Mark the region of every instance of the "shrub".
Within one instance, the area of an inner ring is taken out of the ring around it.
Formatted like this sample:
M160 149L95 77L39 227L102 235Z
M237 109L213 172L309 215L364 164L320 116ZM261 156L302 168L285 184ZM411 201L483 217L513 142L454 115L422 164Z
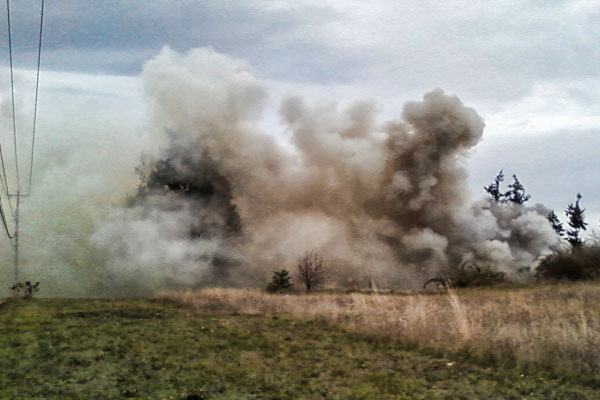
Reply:
M304 287L306 293L310 293L314 289L323 284L326 278L323 257L315 252L305 254L302 258L298 260L296 276L298 280Z
M269 293L278 293L288 291L292 288L292 283L288 271L284 269L280 271L274 271L271 282L267 286L266 291Z
M537 276L550 279L563 279L575 281L578 280L587 280L600 278L600 246L596 245L592 246L587 246L576 248L569 252L558 252L548 256L542 260L537 270Z
M462 265L450 274L450 282L456 287L484 286L488 286L501 283L505 281L506 277L503 272L495 270L491 265L481 266L467 263L463 263Z
M24 282L18 282L11 287L12 292L14 297L18 297L20 298L27 299L33 297L33 295L39 291L39 281L33 284L29 281Z

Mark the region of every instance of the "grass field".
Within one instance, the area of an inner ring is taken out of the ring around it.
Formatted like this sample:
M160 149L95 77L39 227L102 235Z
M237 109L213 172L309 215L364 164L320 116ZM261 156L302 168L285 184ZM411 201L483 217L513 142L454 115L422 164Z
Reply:
M593 381L593 385L600 385L600 287L597 283L555 284L525 287L479 288L444 292L433 294L421 293L398 295L351 293L317 293L310 295L269 295L257 290L216 288L185 292L165 293L161 298L191 307L202 313L291 316L295 318L321 319L346 331L447 354L463 354L483 365L517 367L524 370L548 370L562 376Z
M28 301L10 301L0 307L0 399L91 399L120 398L159 399L532 399L600 399L600 388L585 380L567 379L539 370L525 373L517 368L482 366L463 357L441 357L370 336L341 330L324 320L305 320L273 315L241 315L208 313L163 302L144 300L51 300L37 299Z

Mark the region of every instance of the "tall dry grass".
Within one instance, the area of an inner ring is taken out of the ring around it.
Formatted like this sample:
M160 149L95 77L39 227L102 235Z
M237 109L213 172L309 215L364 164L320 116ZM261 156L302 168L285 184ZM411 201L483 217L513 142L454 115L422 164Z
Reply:
M352 332L388 338L423 347L453 352L468 352L469 356L492 361L523 365L536 365L559 372L593 374L600 370L600 285L587 283L514 289L499 289L450 291L444 294L386 295L378 294L353 294L272 295L253 290L211 288L205 290L162 294L159 298L190 306L202 313L230 313L254 315L286 315L295 317L324 319Z

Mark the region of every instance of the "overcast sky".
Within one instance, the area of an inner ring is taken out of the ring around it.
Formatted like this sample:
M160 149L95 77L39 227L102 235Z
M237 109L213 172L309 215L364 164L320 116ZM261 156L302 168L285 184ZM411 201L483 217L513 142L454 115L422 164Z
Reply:
M273 98L293 91L313 98L343 102L367 98L379 102L382 120L399 117L404 101L420 99L425 91L438 87L459 96L466 104L475 108L486 120L485 138L469 158L470 187L476 196L501 167L508 174L517 173L535 200L561 211L581 191L593 228L600 217L600 0L436 1L307 1L227 1L130 1L47 0L40 107L40 146L61 140L57 129L84 129L88 120L108 128L134 129L142 113L138 77L143 64L166 45L180 51L206 46L249 62L258 76L270 84ZM35 62L35 46L39 1L21 0L12 2L15 61L24 77ZM6 22L2 17L0 53L2 67L7 67ZM7 82L0 82L0 90L5 90Z

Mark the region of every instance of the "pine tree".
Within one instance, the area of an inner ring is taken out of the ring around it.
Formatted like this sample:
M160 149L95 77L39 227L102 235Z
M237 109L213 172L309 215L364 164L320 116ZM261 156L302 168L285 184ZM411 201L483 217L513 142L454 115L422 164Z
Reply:
M487 186L484 186L484 190L491 196L492 200L496 202L496 203L500 202L504 202L504 197L505 199L506 194L500 191L500 186L504 179L503 170L500 170L491 184Z
M280 271L274 271L271 282L268 285L266 289L268 293L274 293L286 291L292 288L291 279L287 270L283 269Z
M565 230L557 215L555 213L553 209L548 215L547 218L555 232L561 237L564 237Z
M583 246L584 242L581 236L581 230L586 230L587 225L584 214L585 210L580 207L581 194L577 194L576 202L569 205L565 211L566 215L568 219L568 224L571 228L567 230L567 241L571 244L573 248L578 248Z
M518 179L516 175L513 175L513 184L508 185L509 191L504 195L510 203L521 205L528 201L532 197L528 194L525 194L525 188Z

